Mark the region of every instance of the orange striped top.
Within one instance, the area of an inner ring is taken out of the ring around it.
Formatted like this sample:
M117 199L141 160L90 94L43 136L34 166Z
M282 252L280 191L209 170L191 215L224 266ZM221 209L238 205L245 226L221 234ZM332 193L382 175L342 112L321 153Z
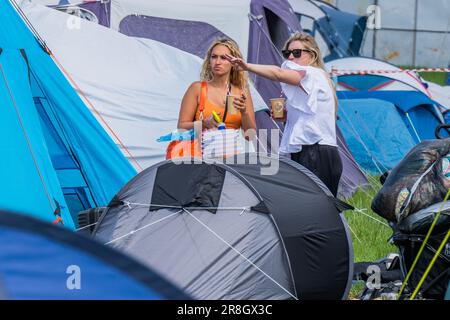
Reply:
M212 116L212 111L219 112L222 119L225 111L225 106L220 106L215 104L211 102L207 99L207 84L204 80L201 84L201 92L199 104L197 110L195 117L196 122L202 118L200 116L203 111L203 120ZM240 129L242 122L241 114L239 111L235 114L230 114L228 111L225 122L226 129Z

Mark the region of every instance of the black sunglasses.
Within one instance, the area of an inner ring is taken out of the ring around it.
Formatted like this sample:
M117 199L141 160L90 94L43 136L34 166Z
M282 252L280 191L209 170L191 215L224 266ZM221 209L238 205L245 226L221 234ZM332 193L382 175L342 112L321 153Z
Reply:
M291 53L293 54L294 58L300 58L302 54L303 51L307 52L311 52L310 50L304 49L294 49L292 50L282 50L283 57L286 59L288 59Z

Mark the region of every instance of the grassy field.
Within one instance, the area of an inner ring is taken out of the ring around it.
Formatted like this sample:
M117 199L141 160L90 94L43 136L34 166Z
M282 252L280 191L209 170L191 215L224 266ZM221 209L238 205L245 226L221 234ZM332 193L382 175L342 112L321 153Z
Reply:
M422 72L420 74L423 79L430 82L434 82L435 83L443 86L446 85L446 81L447 73L440 72L438 73L432 73Z
M370 261L376 260L385 257L392 252L397 252L397 248L389 244L388 240L392 233L391 228L387 225L387 221L376 214L370 209L372 200L375 195L381 187L377 177L369 176L370 186L365 189L361 189L356 192L353 197L345 201L356 208L352 211L346 211L345 215L351 229L353 244L355 262ZM364 287L363 283L357 283L352 288L349 298L354 300L360 294Z
M447 73L441 72L420 72L419 74L424 80L438 84L443 86L446 85ZM418 69L423 67L420 67L400 66L402 67L400 68L407 69L412 69L416 68Z

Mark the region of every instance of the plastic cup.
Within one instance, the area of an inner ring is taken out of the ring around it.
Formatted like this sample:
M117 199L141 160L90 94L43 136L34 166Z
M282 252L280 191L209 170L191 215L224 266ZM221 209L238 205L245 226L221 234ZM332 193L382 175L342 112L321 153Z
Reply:
M227 103L228 113L234 115L238 113L238 111L235 106L234 103L234 99L237 97L233 95L227 95Z
M270 99L271 104L272 116L275 119L280 119L284 118L285 98L274 98Z

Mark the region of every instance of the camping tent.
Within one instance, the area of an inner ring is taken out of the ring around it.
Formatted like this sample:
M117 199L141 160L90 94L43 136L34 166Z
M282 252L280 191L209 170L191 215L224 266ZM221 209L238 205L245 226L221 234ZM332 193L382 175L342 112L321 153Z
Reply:
M325 64L330 73L334 67L339 71L344 70L349 72L353 71L357 72L366 71L366 74L361 74L341 75L337 77L338 91L370 91L391 90L414 91L420 91L430 97L431 95L419 75L411 72L401 72L401 69L396 66L383 61L364 57L348 57L329 61ZM391 72L393 73L373 73L368 71L378 70Z
M266 0L194 0L190 1L178 0L114 0L103 4L99 1L82 3L78 1L71 1L77 7L87 10L97 17L98 22L129 36L154 40L164 43L195 55L203 59L209 45L216 37L223 36L230 37L238 43L243 54L250 62L268 64L281 64L282 58L279 51L291 32L300 31L299 22L287 0L274 1ZM278 97L281 91L279 84L267 80L260 77L254 77L254 84L264 99L268 104L269 98ZM62 11L75 13L72 5L68 5L57 0L32 0L32 2L50 5ZM101 16L109 16L109 21Z
M417 72L404 72L401 68L386 62L370 58L362 57L347 57L330 61L326 63L326 67L330 71L334 68L338 70L343 70L348 72L355 71L355 72L368 71L366 74L346 74L337 76L337 87L339 91L390 91L394 90L411 91L420 91L438 103L445 109L450 109L450 98L449 87L445 87L423 80ZM381 73L386 70L389 73ZM382 72L369 72L371 71L380 71Z
M226 159L226 163L216 162L192 162L176 163L165 161L143 171L133 179L116 195L100 218L94 231L95 239L125 252L158 271L171 281L197 299L346 299L351 284L353 263L351 239L347 231L347 224L341 211L350 207L336 199L320 180L307 169L288 159L248 154Z
M442 115L436 103L421 92L415 91L361 91L357 92L341 91L337 93L342 109L339 114L342 119L338 123L351 150L357 160L362 158L356 154L365 153L372 164L358 162L366 169L379 173L381 168L383 172L392 169L411 147L424 140L435 139L435 128L444 122ZM375 144L376 148L364 145L363 141L367 141L364 137L370 137L370 144ZM377 99L379 107L372 101L366 101L363 99ZM378 155L376 150L385 150L383 155ZM444 136L449 133L441 132ZM352 140L358 143L349 142ZM382 165L378 168L378 164Z
M0 211L0 299L31 299L35 300L50 299L185 299L188 297L159 275L127 256L87 238L29 217L11 213Z
M356 160L361 166L365 170L376 174L380 174L391 169L415 146L416 142L402 116L402 111L394 103L384 100L370 98L356 99L340 99L339 108L339 116L338 125L341 129L349 148Z
M21 6L28 18L52 50L57 60L71 80L73 85L83 97L94 115L134 167L139 171L164 159L166 144L156 142L157 138L176 129L180 104L184 93L191 83L199 79L202 59L157 41L132 38L84 20L74 21L76 28L67 28L68 19L66 14L24 1ZM255 111L267 107L255 89L252 93Z
M358 56L365 31L367 17L356 15L341 11L337 8L329 4L322 1L306 0L288 0L300 21L303 31L307 32L314 36L320 48L325 61L350 56Z
M9 1L1 1L0 6L2 17L0 24L0 100L2 107L0 119L0 130L2 138L0 144L0 174L2 181L0 203L1 208L24 212L49 221L62 222L69 228L74 228L74 221L79 210L107 203L113 195L135 172L80 99L74 90L66 80L48 53L43 42L38 40Z
M89 106L99 121L138 171L164 159L166 145L155 141L160 136L175 129L180 102L184 92L191 82L197 80L201 64L201 59L193 55L149 39L129 37L85 21L79 21L79 28L73 29L67 28L67 15L24 1L22 7L28 17L53 51L60 63L75 82L79 92L84 93L90 102ZM339 143L344 166L344 170L340 194L346 197L352 194L357 187L367 182L363 174L359 169L350 153L345 150L345 143L341 138ZM259 129L278 129L277 125L270 119L264 102L257 92L252 92Z
M373 98L388 101L396 105L403 120L414 140L418 143L424 140L435 139L435 130L437 126L444 123L443 117L436 102L430 99L421 92L413 91L372 91L349 92L342 91L338 93L338 99L356 99ZM371 121L369 117L365 121Z
M348 57L331 61L325 64L328 70L337 69L338 75L334 78L337 85L338 95L342 109L339 114L341 118L338 124L342 131L352 153L363 168L370 171L379 173L391 169L404 156L410 147L424 140L435 138L434 130L440 124L445 122L442 112L445 108L442 104L431 99L432 93L429 89L434 87L425 84L417 73L401 72L400 68L385 62L373 59L361 57ZM395 125L384 126L383 119L388 116ZM377 99L380 105L378 109L374 100L364 101L364 99ZM380 71L387 71L390 73L380 73ZM374 118L379 120L374 124Z
M445 300L450 300L450 279L447 287L447 291L445 296Z

